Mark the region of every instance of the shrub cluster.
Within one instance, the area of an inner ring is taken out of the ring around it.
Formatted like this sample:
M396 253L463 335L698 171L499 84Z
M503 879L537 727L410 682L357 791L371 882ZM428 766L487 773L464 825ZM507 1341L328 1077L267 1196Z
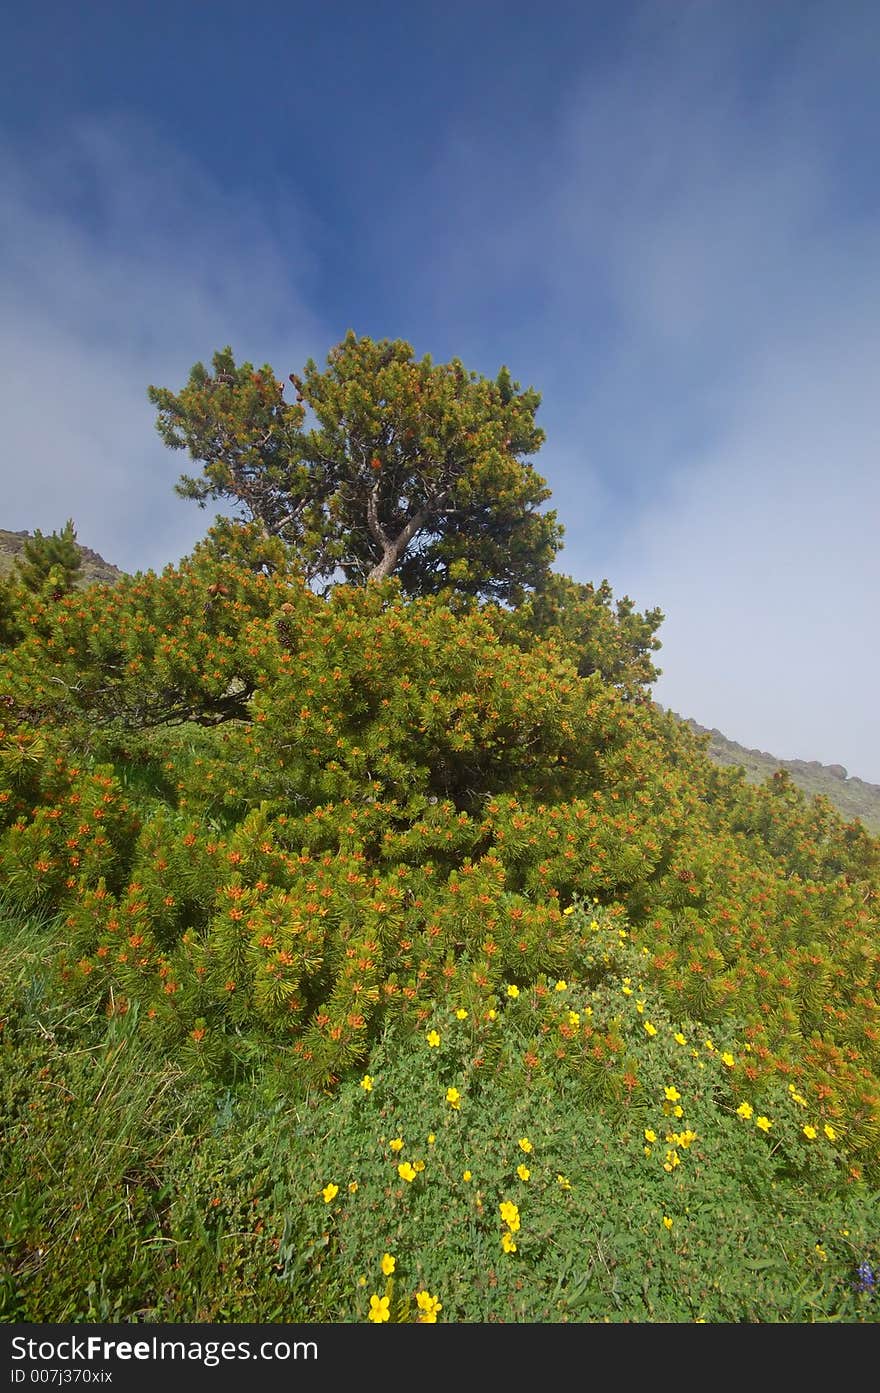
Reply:
M746 1068L753 1083L779 1078L811 1098L849 1150L853 1171L877 1177L880 1148L880 1017L876 913L880 844L818 799L808 803L783 776L758 790L710 764L691 732L598 669L581 676L558 628L544 640L517 631L507 611L448 593L410 600L394 581L318 596L304 584L282 542L223 524L181 566L54 598L21 590L17 620L23 635L0 655L0 875L20 899L62 914L66 940L56 962L61 988L71 1001L121 1016L137 1007L140 1028L179 1061L197 1062L209 1078L232 1078L256 1053L277 1050L300 1079L327 1086L364 1061L387 1026L419 1032L439 999L471 1011L495 1009L506 987L583 973L592 946L581 922L564 911L578 898L619 916L645 955L644 973L670 1012L720 1026L735 1009L752 1048Z

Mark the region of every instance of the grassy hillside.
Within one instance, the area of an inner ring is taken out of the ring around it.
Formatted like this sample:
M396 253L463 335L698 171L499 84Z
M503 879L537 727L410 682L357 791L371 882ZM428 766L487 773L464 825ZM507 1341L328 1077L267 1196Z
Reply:
M866 828L876 835L880 835L880 787L850 775L842 765L823 765L817 761L783 760L769 753L745 747L727 738L717 729L708 729L689 719L685 722L698 734L709 737L706 754L720 766L742 767L749 782L757 785L771 777L779 769L787 770L796 786L809 796L825 796L846 820L860 819Z

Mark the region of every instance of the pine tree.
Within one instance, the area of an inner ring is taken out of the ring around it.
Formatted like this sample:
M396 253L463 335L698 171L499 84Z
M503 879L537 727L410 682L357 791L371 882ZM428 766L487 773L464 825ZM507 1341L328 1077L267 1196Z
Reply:
M23 630L21 625L19 600L20 586L16 584L16 575L14 571L9 577L0 576L0 650L15 646L23 636Z
M74 589L77 576L82 564L82 557L76 542L76 532L73 520L69 518L61 532L56 531L46 538L39 529L25 542L22 557L15 560L22 585L31 593L46 598L59 599Z
M185 448L204 467L201 477L182 476L177 491L205 506L208 499L234 500L244 515L295 547L307 578L361 585L397 576L406 595L427 595L446 590L516 604L546 577L563 533L554 513L540 511L550 492L526 457L536 452L545 437L533 420L541 398L531 387L523 392L504 367L493 382L465 369L459 360L435 365L429 355L417 361L409 343L359 338L351 331L329 354L325 372L309 359L302 376L289 375L298 396L292 407L282 400L283 387L270 368L237 367L230 348L213 356L214 376L198 363L180 394L151 386L148 397L159 409L157 428L170 448ZM306 408L313 414L307 430Z
M649 656L661 648L656 632L665 617L659 607L639 613L628 595L614 601L612 589L607 579L596 585L574 581L570 576L554 573L520 610L509 618L509 633L526 647L549 638L555 639L574 663L580 676L586 677L595 672L629 698L644 698L648 687L661 675Z

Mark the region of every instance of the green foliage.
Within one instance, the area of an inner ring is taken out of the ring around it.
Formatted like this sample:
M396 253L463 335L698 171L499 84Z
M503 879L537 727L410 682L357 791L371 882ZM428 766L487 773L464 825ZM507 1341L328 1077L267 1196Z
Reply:
M420 1038L389 1036L372 1052L364 1076L342 1087L330 1115L321 1107L297 1109L299 1143L289 1165L290 1212L302 1215L299 1245L338 1306L323 1319L369 1320L371 1299L388 1295L391 1320L419 1320L418 1291L441 1301L440 1320L489 1322L638 1321L799 1321L876 1318L876 1310L853 1293L851 1276L863 1252L875 1260L878 1198L847 1181L845 1163L821 1130L811 1142L802 1131L805 1114L784 1090L770 1090L748 1120L736 1113L738 1094L718 1043L708 1050L699 1027L691 1023L686 1045L652 993L634 989L642 956L596 929L596 968L584 979L539 983L493 1012L437 1006ZM385 1282L382 1255L394 1257L393 1281Z
M209 1153L221 1100L173 1063L150 1050L140 1035L136 1010L104 1017L60 998L48 950L58 942L58 925L39 917L22 915L7 902L0 904L0 1047L3 1052L0 1167L0 1319L7 1321L252 1320L255 1302L265 1320L290 1317L273 1276L273 1252L268 1234L261 1244L248 1194L246 1209L250 1229L239 1240L240 1262L219 1239L209 1198L197 1213L192 1206L193 1183L182 1179L190 1172L194 1145ZM240 1165L225 1157L223 1182L226 1207L240 1182Z
M296 405L283 402L283 385L268 366L256 373L249 362L237 367L229 347L213 356L213 377L199 362L180 394L151 386L149 398L159 409L157 428L170 448L184 448L204 467L200 478L183 476L177 491L204 506L208 499L230 499L269 533L291 543L308 579L330 579L339 571L350 585L381 580L396 572L407 594L432 594L447 589L516 603L543 579L560 543L555 514L538 511L550 492L524 456L535 453L544 438L533 419L541 398L532 388L522 392L504 367L494 382L466 370L458 360L436 366L428 356L416 361L410 344L359 338L351 332L329 353L324 373L309 359L302 376L289 375L297 391ZM314 427L306 430L306 406L313 413Z
M413 358L411 348L347 336L322 375L312 364L295 384L314 419L284 404L275 378L218 355L214 378L198 367L180 398L154 388L163 433L207 466L191 497L237 497L253 521L219 523L181 564L69 593L13 582L0 618L0 933L6 1131L5 1298L14 1319L309 1319L600 1320L875 1320L875 1297L852 1286L858 1262L876 1265L880 1139L880 843L781 776L759 788L708 760L700 737L646 699L660 614L546 571L558 536L539 481L520 458L538 446L535 393Z
M14 576L0 575L0 651L15 646L24 636L19 620L19 605L18 594L20 587Z
M77 543L73 521L69 519L62 530L46 537L38 530L18 547L12 565L6 574L0 573L0 651L14 646L21 641L26 631L23 611L38 603L44 612L76 588L82 566L82 555Z
M76 545L76 533L73 520L69 518L63 529L46 538L38 529L25 543L21 557L16 559L16 565L23 587L32 594L57 600L72 590L82 563L82 557Z
M562 638L512 641L509 614L493 606L452 608L441 595L407 600L396 580L316 596L292 567L282 542L224 524L181 566L33 607L26 637L1 659L9 715L0 731L0 869L23 900L35 896L63 912L67 931L64 984L76 1001L138 1003L144 1027L161 1046L216 1077L235 1077L256 1047L284 1048L314 1083L337 1079L359 1060L391 1019L419 1025L436 996L572 971L584 948L561 908L584 895L628 916L668 1007L716 1023L735 1005L750 1031L760 1073L807 1073L826 1089L857 1166L875 1168L880 1138L877 900L880 847L783 781L759 790L710 763L687 728L594 673L581 677Z
M567 576L553 573L510 618L509 629L511 637L525 643L554 638L571 659L582 678L596 673L630 697L643 696L660 674L648 655L661 647L656 631L664 617L658 608L638 614L630 597L625 596L612 607L613 593L606 579L598 586L576 582Z
M168 448L188 450L191 458L205 465L200 479L182 475L176 492L205 508L209 499L233 499L246 520L257 520L266 534L283 538L303 551L320 546L322 504L326 489L320 474L310 472L300 458L300 431L305 411L282 401L284 388L268 365L256 372L250 362L237 367L229 347L213 355L213 375L199 362L192 368L188 383L178 395L165 388L149 387L148 398L158 409L157 429Z
M289 1056L266 1055L237 1090L211 1087L143 1041L136 1009L103 1017L60 996L51 960L61 926L16 911L0 907L0 1014L4 1055L0 1222L2 1319L20 1321L362 1322L386 1308L390 1321L567 1322L876 1322L877 1296L857 1275L880 1262L880 1195L852 1177L840 1139L823 1119L821 1097L772 1080L757 1085L745 1072L751 1051L734 1017L710 1036L699 1022L672 1019L643 975L648 955L633 945L617 917L590 906L569 915L588 944L581 972L467 1000L436 999L418 1031L390 1028L334 1093L306 1090Z
M0 670L11 718L68 730L83 749L94 749L95 731L111 725L135 730L190 721L208 725L248 716L248 702L260 680L259 652L249 625L275 611L304 584L287 565L284 544L261 536L256 528L238 529L221 525L179 567L124 577L117 585L96 585L51 604L38 596L24 606L18 620L26 636Z
M106 581L113 583L122 576L122 571L93 550L77 541L76 548L82 562L76 572L75 581L76 588L82 589L93 583ZM27 543L31 539L27 531L11 531L0 527L0 578L8 578L19 574L16 562L23 557L24 549Z

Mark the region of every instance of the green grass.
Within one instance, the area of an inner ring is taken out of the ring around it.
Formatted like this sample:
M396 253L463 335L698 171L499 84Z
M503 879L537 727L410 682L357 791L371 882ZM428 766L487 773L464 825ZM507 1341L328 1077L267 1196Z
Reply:
M439 1004L422 1031L389 1031L334 1092L303 1092L290 1056L277 1051L234 1088L224 1088L169 1062L142 1042L136 1009L112 1018L65 1006L52 981L58 925L7 906L0 909L0 1015L3 1021L0 1318L6 1321L364 1322L374 1313L409 1322L434 1313L439 1322L874 1322L880 1317L880 1297L857 1289L858 1264L880 1267L880 1196L851 1177L841 1138L830 1139L794 1090L775 1082L743 1108L748 1052L732 1020L709 1036L693 1022L671 1020L640 980L640 955L598 911L594 968L589 981L541 982L477 1015Z

